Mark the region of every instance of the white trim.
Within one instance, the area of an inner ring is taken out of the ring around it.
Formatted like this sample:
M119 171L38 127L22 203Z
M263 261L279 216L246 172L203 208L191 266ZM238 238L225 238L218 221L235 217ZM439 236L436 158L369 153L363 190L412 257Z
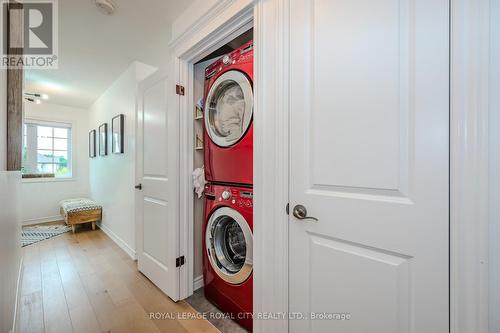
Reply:
M199 277L194 278L193 283L193 291L195 291L203 287L204 286L203 275L197 276Z
M14 306L13 323L12 332L16 332L17 319L17 315L18 307L20 299L21 284L21 280L23 272L24 267L23 266L24 258L24 254L21 254L20 259L18 274L16 285L15 303Z
M451 47L451 127L450 222L450 329L452 333L466 332L487 333L489 321L488 278L488 180L489 145L488 141L489 83L489 0L452 0Z
M231 22L240 28L241 17L239 17L245 10L252 9L252 4L253 0L222 0L217 2L195 20L185 31L181 33L170 42L169 46L176 50L176 56L181 55L188 51L194 51L194 46L201 47L196 44L214 45L211 37L215 37L220 31L216 30L220 28L227 30L231 27ZM206 0L200 0L195 4L203 6Z
M223 0L217 2L211 7L206 11L206 14L200 16L183 32L178 36L174 36L173 40L169 42L169 47L175 48L184 41L192 35L194 35L218 15L227 8L232 0Z
M73 145L75 141L74 136L78 128L73 120L60 120L52 118L48 119L44 119L36 117L29 117L24 119L23 126L24 131L24 125L29 124L34 125L38 125L56 128L65 128L69 130L69 135L67 139L68 143L67 151L68 157L68 165L70 172L70 177L39 178L32 178L22 179L22 183L34 183L49 182L72 181L76 181L77 169L75 162L78 156L78 152L75 153L75 150ZM23 135L24 138L24 132Z
M39 224L51 222L62 221L64 220L64 217L60 215L56 215L52 216L44 217L29 219L22 221L22 226L26 226Z
M228 42L251 27L253 15L253 4L251 0L222 1L220 6L215 6L202 16L212 18L208 20L200 17L200 23L189 29L171 44L174 48L174 65L175 71L174 76L180 84L186 87L186 95L179 99L180 157L179 174L179 206L180 210L179 219L180 223L179 234L179 254L185 256L187 264L180 269L180 299L186 298L193 294L194 276L193 258L194 238L193 240L194 220L193 211L194 194L192 181L193 159L193 150L194 130L192 125L194 116L192 111L194 107L193 93L194 69L194 64L214 50Z
M218 27L212 32L204 38L201 39L193 48L186 50L179 50L179 53L183 59L190 59L189 62L193 64L209 55L211 53L253 27L253 7L245 7L227 22L225 22L223 26Z
M71 177L56 177L46 178L40 177L42 178L22 178L22 183L27 183L25 184L34 183L39 183L64 182L73 182L77 181L77 178Z
M136 251L132 248L122 239L118 236L109 228L102 223L99 223L99 228L112 240L124 251L129 255L132 260L136 260Z
M289 90L288 86L289 54L288 28L289 24L289 0L262 1L256 3L254 18L254 92L255 96L254 121L254 270L254 313L280 313L288 311L288 217L284 211L288 200L289 123L288 116ZM288 332L288 321L283 318L278 320L262 320L254 319L254 332Z
M29 117L24 119L24 124L30 124L44 126L58 128L64 128L71 129L73 124L72 122L58 121L49 120Z

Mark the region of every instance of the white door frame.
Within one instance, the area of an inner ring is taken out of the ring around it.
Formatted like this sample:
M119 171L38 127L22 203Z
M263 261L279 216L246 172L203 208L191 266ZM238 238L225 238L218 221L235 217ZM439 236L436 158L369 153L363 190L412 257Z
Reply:
M180 111L180 185L179 190L180 204L180 254L185 256L186 264L180 268L180 299L186 298L193 294L194 272L194 241L193 237L194 223L194 196L192 179L194 146L193 112L194 104L193 88L194 84L194 64L233 39L253 26L253 8L251 0L233 2L226 0L221 4L211 7L209 13L205 13L195 25L179 38L169 43L174 51L174 76L179 84L185 87L185 98L181 98L179 107Z
M289 97L288 82L288 40L289 0L224 0L206 5L206 0L199 0L193 5L205 9L189 28L170 43L174 51L175 77L186 89L187 94L180 102L180 217L181 253L186 256L187 266L181 269L181 299L193 293L193 195L191 178L193 151L192 107L193 64L249 27L253 21L255 46L254 121L254 311L257 315L254 321L254 332L288 332L288 320L263 320L258 314L287 312L288 306L288 217L284 212L288 199L288 151L289 147L288 110ZM454 333L486 333L488 329L488 114L489 0L451 0L451 22L450 168L450 331Z
M450 332L468 332L487 333L489 324L488 239L488 228L489 218L488 214L489 180L488 168L489 160L489 133L488 129L489 99L489 53L490 25L489 0L451 0L451 81L450 160L450 285Z

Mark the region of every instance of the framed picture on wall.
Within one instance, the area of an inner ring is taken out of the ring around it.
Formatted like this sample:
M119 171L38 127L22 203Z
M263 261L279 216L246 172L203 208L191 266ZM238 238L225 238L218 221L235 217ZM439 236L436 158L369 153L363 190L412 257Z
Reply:
M112 119L112 153L117 154L123 154L124 152L124 116L125 115L121 114Z
M94 129L89 132L89 157L91 158L95 158L96 156L96 130Z
M99 155L101 156L105 156L108 154L107 145L107 139L108 125L109 124L105 123L99 126Z

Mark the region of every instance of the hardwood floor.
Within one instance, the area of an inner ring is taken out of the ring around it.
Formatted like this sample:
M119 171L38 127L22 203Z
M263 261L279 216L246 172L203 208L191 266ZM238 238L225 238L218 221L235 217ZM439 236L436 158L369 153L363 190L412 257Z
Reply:
M100 230L80 230L75 234L68 233L25 247L16 332L36 333L41 332L79 332L149 332L219 332L216 328L206 320L196 318L197 312L190 305L183 301L174 303L136 269L136 263ZM164 319L149 319L152 313L161 315ZM177 317L182 313L182 318Z

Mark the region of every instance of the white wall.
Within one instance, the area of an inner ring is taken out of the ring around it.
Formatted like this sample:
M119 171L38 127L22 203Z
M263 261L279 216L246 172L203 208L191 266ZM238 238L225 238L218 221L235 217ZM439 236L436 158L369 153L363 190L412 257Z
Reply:
M7 151L6 153L7 139L6 133L7 113L7 106L6 108L7 100L6 74L6 70L1 69L0 72L0 170L6 170L6 157Z
M6 70L0 70L0 332L7 332L13 327L16 298L17 285L19 273L21 256L20 235L20 207L19 203L20 181L20 172L6 172L6 124L7 120L6 111Z
M20 207L19 203L20 187L20 172L10 172L0 171L0 332L7 332L13 327L16 298L17 284L19 275L21 254L20 235Z
M500 332L500 228L500 0L492 0L490 9L491 11L491 34L490 38L491 42L490 77L490 127L489 131L490 135L490 224L490 287L490 333Z
M103 206L103 219L100 227L131 256L135 258L135 212L134 208L135 202L135 148L136 114L136 96L138 83L155 70L154 68L138 62L133 62L125 72L121 74L90 108L90 121L88 130L97 129L102 123L108 123L108 156L90 159L89 180L90 178L90 197ZM118 114L125 114L125 154L111 154L111 119Z
M186 10L184 10L172 24L172 30L171 39L174 40L180 36L191 27L211 9L220 4L222 2L219 0L197 0L192 2Z
M58 203L64 199L79 197L88 197L89 193L88 150L88 124L89 114L88 110L73 107L44 103L38 105L31 103L25 103L25 118L30 119L61 122L72 124L72 139L73 177L69 180L52 179L48 180L24 179L22 186L22 218L23 224L33 224L53 221L61 219Z

